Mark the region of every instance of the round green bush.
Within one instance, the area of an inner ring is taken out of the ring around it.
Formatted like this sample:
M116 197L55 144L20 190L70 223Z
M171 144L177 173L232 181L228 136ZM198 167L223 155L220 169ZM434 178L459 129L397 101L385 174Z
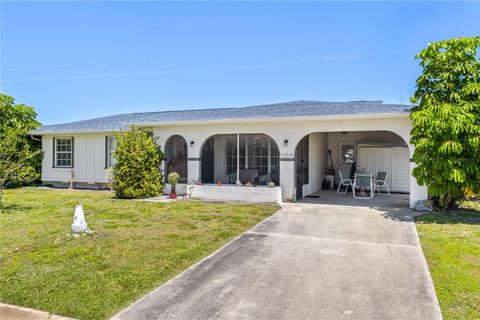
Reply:
M179 181L180 177L178 173L174 172L170 172L172 173L168 174L168 182L173 186L177 185Z
M129 199L154 197L159 195L163 189L161 173L159 167L164 155L157 144L157 139L152 137L151 133L147 130L132 127L132 129L124 132L116 133L117 144L113 154L116 162L113 168L113 187L116 197Z

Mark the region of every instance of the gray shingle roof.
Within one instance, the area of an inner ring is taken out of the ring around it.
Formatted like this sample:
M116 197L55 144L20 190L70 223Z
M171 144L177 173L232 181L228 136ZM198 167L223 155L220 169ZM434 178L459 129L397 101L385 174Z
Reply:
M45 125L32 132L34 134L40 134L50 132L85 132L118 130L127 128L132 124L195 121L260 119L283 118L302 116L358 115L363 114L379 114L403 113L408 114L411 107L406 105L385 104L381 101L324 102L325 101L295 101L291 102L279 103L246 107L169 111L122 114L62 124Z

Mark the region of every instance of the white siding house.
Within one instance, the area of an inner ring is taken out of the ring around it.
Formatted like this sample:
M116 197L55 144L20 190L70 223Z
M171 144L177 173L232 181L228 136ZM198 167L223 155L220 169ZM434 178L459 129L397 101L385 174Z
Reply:
M63 124L42 126L31 134L41 135L44 154L42 166L42 180L53 185L64 185L71 182L76 187L103 188L108 182L108 168L113 160L109 158L109 136L120 129L127 130L132 125L151 129L162 147L167 153L167 160L161 165L164 172L181 170L186 185L197 182L230 184L239 181L243 183L250 182L260 185L272 180L281 187L282 200L286 201L296 197L304 197L321 189L326 167L332 165L338 173L338 167L344 160L342 152L347 149L352 150L357 169L362 168L374 175L380 171L387 171L389 175L387 180L392 191L410 193L410 206L416 201L427 197L426 188L419 186L410 173L415 165L410 159L414 148L410 143L411 123L408 106L384 104L380 101L334 102L308 101L291 102L249 107L124 114Z
M42 181L50 183L60 182L65 183L69 182L73 173L73 180L78 183L82 183L94 185L100 183L106 184L108 181L105 157L106 151L105 134L75 134L42 135L42 149L44 153L42 164ZM58 166L55 160L55 141L62 139L73 139L73 147L72 151L73 157L71 165L63 166Z

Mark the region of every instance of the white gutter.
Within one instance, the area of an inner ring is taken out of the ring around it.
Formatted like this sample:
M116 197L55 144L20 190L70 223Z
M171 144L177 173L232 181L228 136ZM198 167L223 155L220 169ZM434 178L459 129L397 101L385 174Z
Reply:
M129 123L125 123L124 126L151 127L165 126L194 125L217 124L252 123L296 121L316 121L347 120L378 119L405 118L410 118L410 113L404 112L396 112L394 113L379 113L357 114L333 115L303 116L291 116L268 118L240 118L222 119L200 120L168 121ZM29 132L33 135L66 134L85 134L108 133L112 133L121 129L104 129L106 130L60 131L56 131Z
M199 125L219 123L227 124L234 123L243 123L247 122L251 123L266 122L304 121L333 120L346 120L367 119L378 118L385 119L402 117L400 118L410 118L410 113L386 113L366 114L332 115L310 116L290 116L286 117L264 118L223 119L203 120L193 120L179 121L151 122L133 123L133 125L141 127L164 126L191 125Z
M38 136L55 134L56 135L62 135L83 134L99 134L108 133L112 134L116 131L118 131L121 129L107 129L103 130L91 130L65 131L47 131L37 132L33 131L29 132L29 135L36 135Z

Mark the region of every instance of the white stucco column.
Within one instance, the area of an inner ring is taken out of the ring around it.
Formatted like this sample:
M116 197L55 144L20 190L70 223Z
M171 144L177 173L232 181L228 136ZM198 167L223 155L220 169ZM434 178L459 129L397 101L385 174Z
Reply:
M189 157L188 162L188 173L187 182L190 184L194 182L195 181L200 181L201 179L201 159L199 158L194 159Z
M201 149L202 145L198 142L194 142L193 146L187 144L188 151L187 162L187 171L188 169L187 178L187 183L190 184L194 181L201 181ZM192 139L186 141L194 141L193 139Z
M162 182L165 181L166 177L166 163L165 159L161 161L160 166L160 170L162 177Z
M295 178L295 151L297 143L300 139L301 133L296 133L296 135L291 135L285 136L283 130L281 134L274 137L275 140L279 149L279 171L280 185L282 189L282 201L291 201L294 196L296 183Z
M415 148L413 144L409 143L407 137L410 137L409 134L405 133L405 137L402 138L407 142L410 152L410 208L414 208L416 201L420 200L424 200L428 199L428 188L425 186L420 186L417 182L416 178L412 175L414 169L416 165L412 158L414 153Z
M282 201L292 200L294 194L295 188L295 158L280 158L280 185L282 189Z
M420 186L417 182L416 178L412 175L413 169L416 167L415 162L411 161L410 164L410 208L414 208L415 204L416 201L421 200L426 200L428 197L428 188L425 186Z
M165 148L166 140L165 136L159 135L154 131L154 136L157 140L157 145L160 146L161 150L161 151L165 152ZM166 159L165 159L161 161L160 165L160 169L162 176L162 182L166 180L163 180L167 178L165 177L166 171Z

